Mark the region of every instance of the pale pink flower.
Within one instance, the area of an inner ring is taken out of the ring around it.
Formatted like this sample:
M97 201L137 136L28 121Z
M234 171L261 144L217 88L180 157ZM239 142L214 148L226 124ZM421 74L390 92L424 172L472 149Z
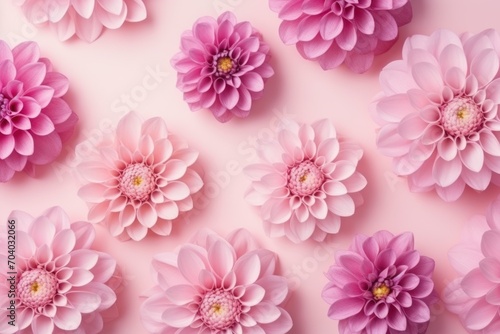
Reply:
M266 231L270 237L285 236L296 243L312 238L318 241L323 241L327 234L334 234L338 232L341 224L341 217L347 217L354 214L356 206L362 203L361 191L367 184L365 177L355 169L364 151L355 143L339 140L331 122L326 119L313 123L312 125L289 122L287 127L277 132L277 140L260 145L258 151L262 161L245 167L244 172L253 181L245 196L250 204L259 207Z
M317 60L324 70L335 68L344 63L354 72L359 73L367 71L371 66L375 56L385 52L395 43L398 37L398 28L410 22L412 18L412 8L409 0L392 0L388 1L378 0L269 0L270 8L279 14L279 18L283 20L279 28L280 37L285 44L295 44L298 51L305 59Z
M422 334L426 332L430 318L430 305L437 300L432 279L435 263L431 258L421 255L414 248L413 234L408 232L395 236L386 231L379 231L371 237L356 235L353 242L348 251L338 251L335 255L335 264L330 267L326 275L329 280L323 291L323 298L330 305L328 316L335 320L339 320L339 334Z
M281 306L289 294L286 277L276 275L277 255L269 250L257 248L248 230L240 229L231 233L227 238L223 238L211 231L203 230L197 233L191 242L183 245L175 252L156 254L153 259L153 268L155 287L148 293L148 297L141 307L141 315L145 328L152 333L178 333L205 334L252 333L285 334L292 328L292 318Z
M63 75L53 70L51 62L45 58L40 58L40 50L36 42L25 42L18 45L11 50L4 41L0 39L0 182L5 182L10 180L16 172L24 171L34 177L36 166L45 165L54 161L61 154L63 142L69 139L78 120L76 115L62 98L67 91L69 86L68 79Z
M53 207L44 212L41 216L35 218L22 211L13 211L8 219L15 222L16 240L15 261L17 274L12 275L2 270L0 274L0 290L2 294L0 314L0 333L43 334L55 334L72 333L93 334L101 332L103 325L102 313L114 305L117 296L110 286L116 267L116 262L110 255L91 249L96 234L94 228L89 222L79 222L71 223L66 213L59 207ZM9 312L8 308L10 300L15 300L16 316L16 328L7 324ZM0 259L6 266L8 255L6 246L0 250ZM15 291L16 298L7 298L10 289ZM2 245L7 245L5 232L1 235Z
M250 23L246 21L238 23L234 15L229 11L219 16L217 20L211 17L202 17L195 22L192 29L184 32L181 38L181 51L174 56L171 61L172 65L178 73L177 80L177 87L183 92L184 98L192 111L208 108L219 122L227 122L234 116L242 118L249 115L253 100L260 98L263 94L264 82L275 73L269 63L269 46L263 41L260 33L254 29Z
M149 230L159 235L170 235L172 228L172 221L193 208L193 195L199 191L203 185L200 173L194 165L198 157L198 152L188 147L187 143L181 138L168 132L165 122L160 117L150 118L143 123L136 113L130 112L122 118L118 124L115 137L110 141L105 141L97 148L99 154L91 157L78 166L80 172L89 183L80 188L78 195L90 204L88 219L94 222L102 223L107 226L111 234L123 240L129 239L140 240L144 238Z
M469 333L477 334L490 333L500 333L500 201L500 197L490 204L485 216L479 215L473 217L464 230L462 242L451 249L448 255L451 264L461 276L447 285L443 298L451 312L458 314L463 325Z
M403 48L403 58L387 65L380 74L380 82L383 90L372 105L374 115L381 128L377 136L377 145L382 154L393 158L393 170L398 175L407 176L410 190L417 192L435 190L445 201L454 201L461 196L466 186L479 191L486 189L491 182L500 184L500 144L498 138L500 134L500 122L497 109L500 102L500 35L490 28L475 35L467 33L460 37L451 31L439 30L428 36L416 35L407 39Z
M57 35L60 40L64 41L75 35L88 42L93 42L100 36L104 28L111 29L118 29L126 22L139 22L145 20L147 16L146 6L142 0L17 0L17 4L21 6L26 17L31 23L36 24L48 25Z

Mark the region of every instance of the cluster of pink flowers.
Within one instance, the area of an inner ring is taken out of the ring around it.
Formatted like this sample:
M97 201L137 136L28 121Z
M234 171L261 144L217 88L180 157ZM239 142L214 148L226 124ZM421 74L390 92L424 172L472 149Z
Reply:
M475 34L438 30L428 36L414 34L405 41L401 59L388 63L379 75L382 90L370 105L373 117L379 126L376 143L381 153L393 159L394 174L406 176L411 192L435 191L444 201L457 201L467 187L481 192L492 184L500 185L500 34L492 28ZM203 334L255 333L286 334L294 323L284 307L289 296L288 279L278 274L276 253L258 247L247 229L238 229L225 238L204 228L174 252L159 253L152 259L154 287L147 292L140 313L145 328L152 333ZM202 169L197 165L198 153L180 137L169 132L164 119L157 117L143 121L132 111L119 121L115 135L98 143L95 153L77 167L86 182L77 194L89 204L88 220L105 225L111 235L122 240L143 240L149 232L167 237L183 215L194 208L194 199L204 185ZM36 218L22 211L13 211L8 219L16 222L17 258L13 277L0 272L0 295L15 288L16 326L0 322L1 333L97 333L103 331L103 315L116 304L116 261L108 254L92 249L96 231L90 222L71 222L65 211L55 206ZM368 181L357 169L364 152L358 144L339 138L331 121L326 119L310 124L288 121L270 141L258 143L259 161L243 169L251 182L244 199L257 208L269 237L286 237L296 244L311 239L320 242L339 232L342 219L352 216L363 201L361 194ZM322 296L329 305L328 316L337 321L340 334L425 334L431 317L430 307L437 299L432 278L435 262L414 249L413 233L394 234L381 230L371 236L357 234L348 250L336 251L335 262L328 270ZM217 18L201 17L181 35L180 50L170 61L177 74L177 87L191 110L208 109L220 123L249 116L255 100L263 97L265 82L275 74L270 62L270 49L259 32L248 21L240 22L228 11ZM38 44L26 41L13 48L0 39L0 182L10 181L18 171L34 175L37 166L49 164L57 158L79 119L63 99L69 87L68 78L54 70L49 59L41 58ZM411 0L269 0L269 6L282 20L278 32L284 44L293 44L304 58L317 61L325 71L343 65L360 74L371 67L375 56L387 51L397 40L399 27L412 21ZM446 287L444 299L449 310L458 315L468 333L500 333L500 196L490 206L485 216L478 216L471 220L463 241L449 252L450 261L460 276ZM62 41L76 36L89 42L95 41L105 29L117 29L125 23L146 20L147 11L143 0L21 0L17 2L30 22L50 26ZM10 300L1 300L0 318L8 318ZM0 262L7 263L8 254L0 249ZM5 243L7 235L0 233L0 242Z

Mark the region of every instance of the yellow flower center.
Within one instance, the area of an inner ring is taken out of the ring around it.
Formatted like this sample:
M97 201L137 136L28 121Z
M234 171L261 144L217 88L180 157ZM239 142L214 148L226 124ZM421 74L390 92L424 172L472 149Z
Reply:
M222 57L218 59L217 63L217 67L218 71L225 73L228 73L233 67L233 63L230 57Z
M31 285L31 289L30 287L31 292L35 293L38 292L38 291L40 287L37 281L33 282Z
M379 300L384 298L388 296L391 291L391 290L387 285L383 284L376 286L372 289L372 293L375 300Z
M307 179L308 175L309 174L305 173L303 175L299 177L299 181L300 183L304 183Z
M135 176L137 177L133 178L132 184L137 187L141 185L143 181L143 178L140 176Z
M217 315L221 315L224 311L220 304L216 303L212 305L212 311Z

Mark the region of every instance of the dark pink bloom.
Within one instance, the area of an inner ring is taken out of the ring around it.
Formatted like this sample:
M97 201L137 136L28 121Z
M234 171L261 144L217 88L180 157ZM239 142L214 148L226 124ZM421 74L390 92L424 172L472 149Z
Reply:
M449 251L449 261L461 276L447 286L444 299L449 310L459 316L464 326L469 333L479 334L486 333L500 333L500 208L500 196L489 207L485 216L479 215L473 217L464 231L462 242Z
M500 184L500 121L498 113L500 102L500 34L490 28L475 35L467 33L459 36L449 30L438 30L429 36L416 35L407 39L403 48L402 59L391 62L380 73L382 91L371 106L376 120L381 126L377 136L377 146L383 154L393 158L393 170L398 175L407 176L410 190L418 192L435 190L440 197L447 201L454 201L461 196L466 186L478 191L484 191L491 183Z
M399 27L410 22L412 17L412 8L409 0L269 0L271 9L279 14L279 18L283 20L279 29L280 36L285 44L296 44L297 49L304 58L318 61L323 69L332 69L344 63L354 72L361 73L369 69L373 62L375 56L388 50L397 40Z
M252 105L252 100L262 97L265 80L274 74L272 67L268 64L269 48L262 40L261 34L254 29L249 22L237 22L235 16L229 12L225 12L216 20L211 17L202 17L195 22L192 29L184 32L181 38L181 51L172 58L171 63L178 73L177 86L184 94L184 98L192 111L203 109L209 109L219 122L226 122L234 116L242 118L249 115Z
M163 253L156 255L153 260L153 270L156 286L149 292L149 296L142 306L141 311L142 320L147 330L152 333L218 334L239 333L256 333L279 334L288 333L292 326L292 320L289 314L281 307L288 294L288 285L285 277L276 275L277 255L266 249L257 248L248 230L240 229L231 233L227 238L223 238L213 232L205 230L198 232L190 243L182 245L177 252Z
M328 316L335 320L339 320L339 334L389 334L403 333L410 334L425 333L430 317L429 304L435 301L434 284L431 278L434 268L434 260L425 256L421 256L414 248L413 234L405 233L395 236L386 231L379 231L371 237L360 235L356 236L349 250L336 252L336 263L330 267L327 273L328 282L323 291L323 298L330 306Z
M16 172L24 171L33 176L35 172L35 166L48 164L56 159L61 152L63 143L70 137L77 122L78 118L62 98L67 91L69 86L68 79L60 73L53 71L52 65L48 59L40 57L40 51L38 45L34 42L23 42L11 50L5 42L0 39L0 182L5 182L11 179Z
M16 269L15 282L6 280L12 277L3 271L0 274L0 292L2 296L0 303L0 316L3 320L0 324L0 332L8 334L13 333L27 334L32 333L49 334L56 333L61 334L68 333L94 334L103 331L103 314L115 304L116 296L113 286L116 262L109 254L91 249L96 235L93 225L87 222L71 222L66 213L59 207L52 207L38 217L33 217L23 211L13 211L9 217L9 221L15 221L16 231ZM16 296L15 300L16 314L16 327L7 324L9 311L7 309L9 301L7 297L11 282L15 283ZM7 246L0 249L0 260L7 265ZM0 233L0 244L7 245L6 233Z

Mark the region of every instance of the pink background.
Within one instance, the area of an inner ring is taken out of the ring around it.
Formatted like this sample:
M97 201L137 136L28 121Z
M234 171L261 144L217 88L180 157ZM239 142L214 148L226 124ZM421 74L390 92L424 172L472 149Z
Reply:
M293 333L337 334L337 323L326 316L328 307L321 298L321 291L327 280L323 274L332 262L332 251L346 248L356 233L371 234L377 230L386 229L396 234L405 231L413 231L420 252L436 259L435 283L439 294L456 275L447 260L447 250L459 241L464 224L475 214L482 214L489 203L498 193L498 188L491 188L481 194L469 190L455 203L445 203L433 193L420 194L410 193L405 180L394 176L390 169L390 160L378 153L375 144L375 125L367 110L372 97L379 91L378 73L386 63L401 57L401 48L405 38L414 34L429 34L439 28L448 28L458 33L469 31L476 33L487 28L500 28L498 0L413 0L414 20L401 29L399 41L388 53L379 57L370 71L359 76L343 68L325 72L315 63L302 59L293 46L284 46L277 33L280 20L269 10L267 1L241 0L185 0L181 1L145 0L149 14L147 21L104 33L97 41L91 44L77 40L61 43L50 30L30 25L10 0L0 0L0 37L13 46L22 40L35 40L41 45L43 55L52 59L56 69L66 75L71 83L67 100L81 119L77 132L55 164L42 169L38 180L19 174L10 183L0 185L0 220L6 221L11 210L18 209L37 215L47 208L56 205L62 206L74 220L85 220L88 206L76 195L82 181L74 168L130 108L138 111L143 118L162 115L171 131L183 135L193 147L201 151L200 160L207 173L204 197L198 204L204 208L193 213L189 221L176 225L170 237L149 236L141 242L120 242L114 239L100 226L96 226L98 234L95 248L108 252L116 258L124 274L124 286L119 290L118 304L119 319L106 323L104 333L145 333L139 317L140 294L151 287L150 261L153 254L171 250L189 240L192 234L202 227L209 227L224 235L235 228L245 227L254 233L260 244L280 254L280 272L289 278L292 291L287 307L294 321ZM296 245L285 239L271 239L265 236L257 212L243 201L243 194L249 183L240 168L255 160L254 138L269 136L278 117L283 114L302 122L310 122L327 117L333 121L340 135L358 141L365 151L359 170L368 178L368 185L364 192L365 202L351 219L345 219L339 235L324 244L308 243ZM168 61L178 49L180 34L200 16L216 16L225 9L233 10L239 20L248 20L262 32L272 51L272 62L276 75L268 81L263 99L256 102L249 118L220 124L207 112L191 113L175 86L175 74ZM433 306L429 334L456 334L465 333L456 317L445 310L442 303ZM163 73L155 80L148 78L150 71ZM128 106L124 95L131 96Z

